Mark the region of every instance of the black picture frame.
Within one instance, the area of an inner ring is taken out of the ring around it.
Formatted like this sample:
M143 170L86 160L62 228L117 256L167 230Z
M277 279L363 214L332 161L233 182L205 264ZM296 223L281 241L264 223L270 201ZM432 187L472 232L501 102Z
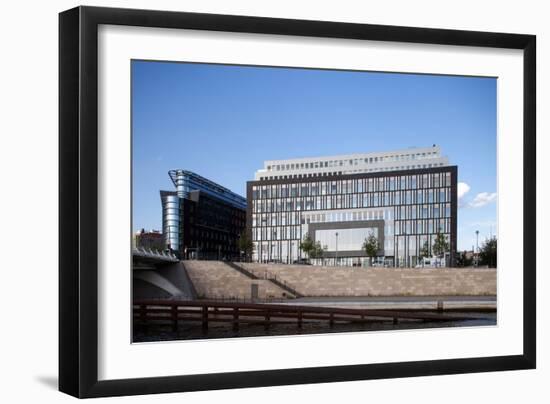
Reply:
M528 35L403 27L302 20L142 10L87 7L76 7L59 15L59 322L59 390L80 398L299 384L510 370L535 368L536 364L536 59L536 36ZM523 355L472 358L288 369L98 381L98 269L98 121L98 28L100 24L217 31L415 43L519 49L523 51L524 69L523 88L523 178L524 182L523 197Z

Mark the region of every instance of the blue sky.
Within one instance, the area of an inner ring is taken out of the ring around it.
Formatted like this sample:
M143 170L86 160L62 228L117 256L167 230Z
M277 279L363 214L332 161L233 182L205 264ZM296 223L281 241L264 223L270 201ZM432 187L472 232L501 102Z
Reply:
M246 181L252 179L255 171L263 166L263 160L356 153L440 145L451 164L458 165L459 183L458 249L471 249L475 241L475 229L480 231L480 242L496 232L496 79L467 77L235 66L142 61L132 61L133 211L133 229L161 229L161 210L159 190L173 190L168 174L169 169L188 169L219 183L244 196Z

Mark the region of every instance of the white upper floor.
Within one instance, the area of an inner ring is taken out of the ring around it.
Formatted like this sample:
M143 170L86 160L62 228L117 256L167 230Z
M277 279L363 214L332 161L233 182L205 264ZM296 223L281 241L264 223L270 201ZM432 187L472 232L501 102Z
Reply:
M300 178L327 175L336 175L411 169L427 168L449 165L448 158L441 155L440 146L434 145L431 147L413 148L391 151L320 157L314 157L280 160L269 160L264 162L264 168L257 170L255 174L255 180L268 179Z

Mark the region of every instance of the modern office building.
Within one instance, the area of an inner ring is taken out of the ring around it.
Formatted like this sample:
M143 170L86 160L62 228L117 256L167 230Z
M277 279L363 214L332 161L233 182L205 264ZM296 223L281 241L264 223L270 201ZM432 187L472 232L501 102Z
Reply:
M306 234L326 248L322 262L331 265L366 265L368 258L362 247L364 241L371 233L377 238L379 249L375 263L389 266L415 266L420 264L426 246L430 257L437 234L443 235L449 246L445 255L446 265L454 266L457 237L457 167L449 165L448 159L442 155L439 146L413 148L397 151L324 157L266 161L263 168L255 172L255 180L247 183L247 228L255 246L253 257L255 261L292 263L308 257L298 247Z
M176 189L175 191L160 191L162 207L164 244L182 259L233 259L239 256L239 250L237 246L237 240L245 228L246 212L246 199L224 187L193 172L184 170L170 170L169 175Z

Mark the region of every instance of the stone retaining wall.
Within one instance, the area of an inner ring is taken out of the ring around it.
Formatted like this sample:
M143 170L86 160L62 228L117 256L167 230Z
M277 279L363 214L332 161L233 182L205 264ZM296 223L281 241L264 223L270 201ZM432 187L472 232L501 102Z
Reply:
M327 267L303 265L282 265L272 264L238 263L243 267L259 276L264 278L266 272L280 280L285 281L292 287L305 296L432 296L468 295L472 296L489 295L496 295L496 269L462 268L375 268L349 267Z
M185 267L199 298L209 298L213 299L226 298L251 299L251 284L258 284L258 296L260 299L273 298L281 299L290 294L268 280L262 279L252 279L223 263L218 261L191 261L183 261Z

